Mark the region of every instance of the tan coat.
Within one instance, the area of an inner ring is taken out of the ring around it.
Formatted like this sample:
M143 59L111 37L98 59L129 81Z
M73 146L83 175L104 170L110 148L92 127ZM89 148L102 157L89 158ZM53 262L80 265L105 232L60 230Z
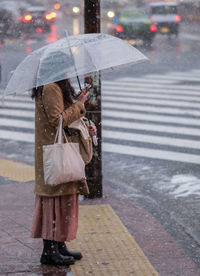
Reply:
M62 92L58 85L54 83L52 83L44 86L42 93L38 93L38 94L35 100L35 193L39 195L46 196L58 196L62 195L75 194L77 193L85 195L89 194L87 183L86 181L73 182L62 184L56 186L44 185L43 162L43 155L42 146L45 145L53 144L54 142L56 132L59 121L59 115L62 114L63 118L63 127L70 125L74 121L85 115L86 111L84 105L79 101L75 102L70 107L69 104L63 100ZM78 142L80 147L81 154L85 153L84 152L83 144L80 137L79 132L74 130L72 136L68 136L69 142ZM92 148L91 143L91 138L89 138L88 141L84 141ZM92 151L91 149L90 161L92 157Z

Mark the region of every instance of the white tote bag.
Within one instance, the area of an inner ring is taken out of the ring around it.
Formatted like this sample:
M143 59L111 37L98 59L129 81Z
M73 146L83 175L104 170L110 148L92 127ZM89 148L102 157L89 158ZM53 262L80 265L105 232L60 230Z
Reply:
M43 145L43 158L44 178L45 184L54 186L60 184L69 182L78 181L85 179L85 164L80 154L79 149L79 143L74 143L68 142L67 138L62 127L62 115L60 115L60 120L55 139L54 144L50 145ZM63 136L65 140L65 144L63 141Z

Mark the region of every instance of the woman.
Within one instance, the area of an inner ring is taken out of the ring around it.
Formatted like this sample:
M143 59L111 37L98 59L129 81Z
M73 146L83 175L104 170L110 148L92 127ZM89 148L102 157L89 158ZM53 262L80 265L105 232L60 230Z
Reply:
M70 241L76 238L78 223L78 194L87 195L89 193L86 181L79 181L55 186L45 185L44 181L43 164L43 153L42 149L43 145L53 144L59 120L59 115L62 114L63 120L63 125L69 142L79 142L81 154L84 152L83 145L81 142L80 134L77 130L69 129L66 127L86 114L86 110L84 104L89 95L89 91L86 87L81 93L76 101L75 91L68 80L63 80L55 83L51 83L37 89L33 89L31 98L35 98L35 191L36 195L35 200L35 208L31 234L31 238L42 238L44 247L40 260L42 264L61 265L68 265L73 264L76 259L81 259L83 255L79 252L73 252L68 250L64 241ZM92 157L92 143L90 137L86 144L89 146L89 162ZM90 136L96 135L96 126L88 125Z

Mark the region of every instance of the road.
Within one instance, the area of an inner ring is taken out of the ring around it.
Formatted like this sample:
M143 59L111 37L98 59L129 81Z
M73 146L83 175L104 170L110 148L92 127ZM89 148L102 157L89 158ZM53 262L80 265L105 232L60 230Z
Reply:
M144 64L102 75L103 155L103 181L140 203L146 209L160 222L194 261L200 266L199 258L200 252L200 228L199 224L200 218L200 173L199 169L200 161L200 144L199 140L200 134L200 59L199 55L200 45L200 35L194 31L194 26L182 24L180 37L170 39L157 35L151 48L137 47L150 58L150 63ZM34 164L34 104L28 95L20 95L7 98L5 105L0 108L0 145L1 155L7 158L22 160L29 164ZM56 27L54 25L50 34L23 38L18 41L8 41L1 48L1 55L3 74L1 89L5 88L8 72L14 69L19 62L27 53L59 38L62 34L63 19L60 19ZM67 20L66 24L73 33L74 27ZM0 177L0 183L4 184L10 182Z

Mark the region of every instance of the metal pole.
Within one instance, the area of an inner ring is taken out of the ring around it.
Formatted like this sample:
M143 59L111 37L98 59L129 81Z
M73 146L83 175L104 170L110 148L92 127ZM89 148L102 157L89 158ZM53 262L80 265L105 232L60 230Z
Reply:
M92 81L93 87L91 90L88 103L86 105L87 113L88 118L94 122L97 127L98 135L98 146L94 148L94 154L93 158L91 162L86 169L89 189L91 193L86 197L91 198L102 197L103 193L102 184L102 159L101 136L101 76L99 72L91 74L91 78L87 78L86 81ZM85 33L100 33L100 0L84 0L84 15L85 23L84 25L85 29Z

